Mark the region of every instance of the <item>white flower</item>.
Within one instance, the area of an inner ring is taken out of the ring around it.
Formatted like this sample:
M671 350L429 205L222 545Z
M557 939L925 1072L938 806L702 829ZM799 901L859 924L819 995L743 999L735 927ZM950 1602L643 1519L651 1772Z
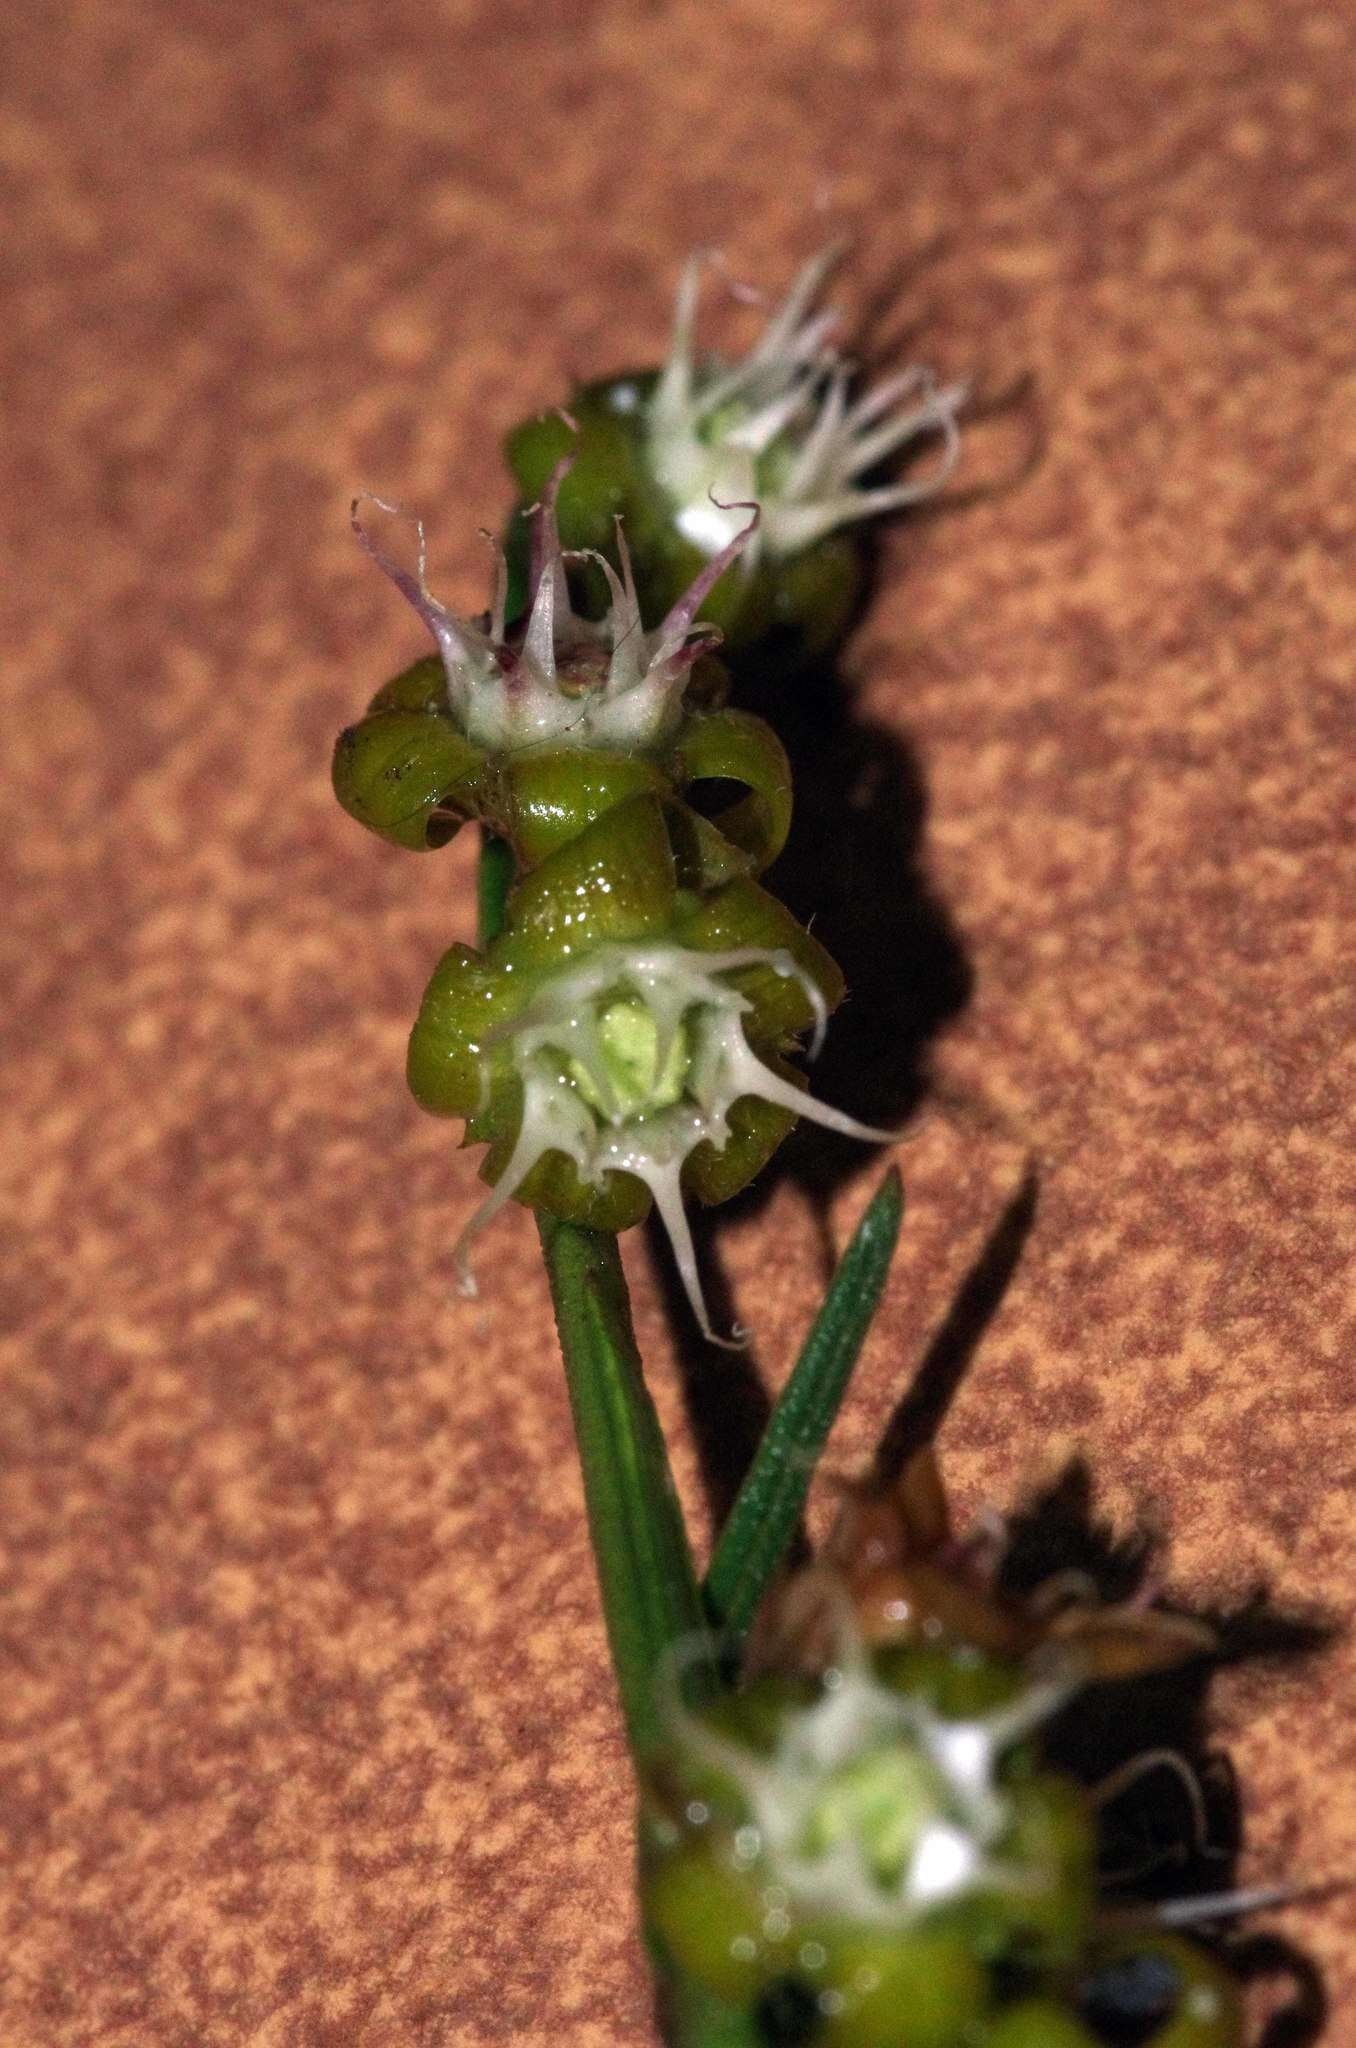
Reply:
M842 1646L817 1698L804 1707L786 1707L771 1754L745 1747L684 1706L676 1684L668 1706L676 1739L686 1754L734 1783L751 1817L733 1836L736 1864L757 1869L765 1888L780 1887L796 1913L902 1930L950 1901L990 1887L1020 1891L1031 1885L1031 1872L1009 1867L1002 1852L1014 1822L1014 1807L1001 1775L1010 1750L1065 1703L1075 1682L1061 1674L1035 1680L1007 1704L968 1718L943 1717L918 1695L894 1690L879 1680L850 1622L845 1621Z
M730 507L757 499L763 512L760 535L744 559L749 563L760 545L774 558L797 554L840 526L913 504L936 493L950 476L959 453L958 411L968 392L965 385L939 386L930 370L915 365L849 399L854 367L830 340L839 320L833 309L814 310L822 284L843 251L833 244L806 262L750 352L735 364L694 360L693 341L703 256L692 256L680 282L671 350L646 414L650 459L658 480L677 506L676 524L686 538L708 555L727 547L735 530ZM907 443L940 438L941 460L922 480L867 487L860 480Z
M425 578L426 551L423 522L413 521L418 537L417 565L413 573L382 551L357 516L363 500L354 500L352 522L357 538L429 626L443 658L450 709L464 735L489 751L511 751L540 744L630 752L656 750L671 740L682 719L684 693L693 662L721 639L718 629L696 624L698 609L716 582L744 547L758 522L757 508L742 507L747 516L652 632L644 629L620 521L616 534L621 575L596 551L562 551L555 510L559 486L573 459L567 457L554 471L533 522L529 610L525 625L506 633L507 566L499 547L491 611L479 619L459 619L430 595ZM564 564L585 555L597 562L607 580L611 604L598 623L576 615L570 600ZM371 496L382 511L400 518L399 508Z
M512 1153L492 1193L464 1230L455 1251L465 1291L475 1292L467 1261L468 1243L506 1203L545 1153L558 1150L572 1160L582 1181L598 1187L609 1172L632 1174L648 1186L673 1247L681 1278L704 1336L718 1344L705 1307L681 1187L682 1168L693 1150L707 1142L722 1151L730 1135L729 1113L740 1098L757 1097L847 1135L878 1141L891 1137L817 1101L767 1066L749 1046L742 1021L755 1006L723 976L760 965L799 982L816 1015L814 1056L826 1021L825 1001L809 974L785 951L751 948L714 953L661 943L602 945L578 965L553 973L521 1012L485 1039L484 1057L505 1046L522 1087L522 1121Z

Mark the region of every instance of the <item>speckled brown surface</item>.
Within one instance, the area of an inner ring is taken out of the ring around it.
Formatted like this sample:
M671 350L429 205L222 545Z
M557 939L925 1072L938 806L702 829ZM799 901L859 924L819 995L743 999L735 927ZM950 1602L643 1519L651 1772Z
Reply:
M1026 484L890 540L888 584L850 659L865 710L912 738L931 799L925 853L977 982L937 1054L940 1072L1030 1134L1047 1163L1037 1227L947 1427L952 1472L970 1505L999 1500L1082 1444L1121 1514L1147 1504L1171 1533L1168 1576L1179 1590L1352 1603L1354 1322L1352 901L1356 266L1351 245L1352 17L1322 4L772 4L248 7L234 0L77 0L10 12L0 33L5 239L3 541L6 1139L0 1821L6 1835L4 2048L645 2043L650 2020L631 1930L625 1780L544 1293L526 1219L500 1227L476 1308L450 1297L447 1246L474 1197L473 1164L403 1096L401 1042L432 957L469 922L469 847L422 862L361 838L328 797L329 737L419 639L345 530L354 485L386 486L428 513L441 586L475 605L485 565L474 531L506 508L496 433L580 372L654 354L680 254L716 239L742 272L775 284L814 241L820 186L861 233L849 304L903 265L896 302L946 369L1035 379L1048 451ZM1356 1870L1349 1648L1303 1678L1258 1672L1221 1688L1221 1723L1248 1787L1252 1876ZM1021 1170L1017 1144L973 1122L929 1126L906 1155L912 1216L839 1463L864 1452ZM817 1234L791 1184L719 1240L771 1381L811 1308ZM1356 2042L1350 1899L1284 1920L1329 1969L1333 2042ZM700 1495L651 1267L631 1248L642 1337L693 1511ZM1004 467L1004 426L973 436L973 477ZM833 1211L840 1237L863 1199L858 1179Z

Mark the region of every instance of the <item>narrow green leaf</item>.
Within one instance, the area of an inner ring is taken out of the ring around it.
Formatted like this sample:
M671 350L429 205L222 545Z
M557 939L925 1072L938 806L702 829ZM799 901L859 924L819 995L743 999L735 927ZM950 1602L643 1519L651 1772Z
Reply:
M778 1401L716 1547L703 1589L711 1623L736 1644L744 1635L787 1550L801 1517L811 1478L877 1309L899 1234L905 1200L898 1169L891 1169L863 1216L837 1270L802 1351Z

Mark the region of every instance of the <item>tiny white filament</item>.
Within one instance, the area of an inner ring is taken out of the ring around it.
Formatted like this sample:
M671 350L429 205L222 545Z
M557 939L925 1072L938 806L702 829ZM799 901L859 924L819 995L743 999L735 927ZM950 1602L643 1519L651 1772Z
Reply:
M624 535L616 525L621 576L600 556L586 550L603 568L612 601L602 621L589 621L572 610L554 506L569 459L559 464L535 513L533 595L522 644L504 642L506 566L498 548L489 625L457 618L427 589L423 524L415 520L415 567L409 569L382 550L358 515L364 501L399 519L398 508L377 497L354 501L352 524L360 542L424 620L438 645L446 674L448 704L462 733L491 753L545 744L629 752L650 751L669 742L681 721L688 677L695 660L721 638L716 628L700 626L697 615L712 587L745 546L759 521L756 507L731 508L735 523L667 616L648 632L644 628ZM562 687L562 668L572 662L575 671L571 687Z
M749 567L761 545L775 558L796 554L844 525L917 503L938 493L953 472L960 453L959 411L968 393L965 384L939 385L932 372L915 364L848 401L853 368L831 340L838 318L831 310L813 310L819 293L843 248L832 244L806 262L750 352L732 366L713 359L698 364L693 349L703 255L691 257L680 282L671 346L647 413L649 451L655 474L675 505L675 523L686 539L707 554L725 547L733 537L732 506L756 498L762 509L762 527L743 557ZM922 478L871 487L861 479L911 443L937 445L937 460Z

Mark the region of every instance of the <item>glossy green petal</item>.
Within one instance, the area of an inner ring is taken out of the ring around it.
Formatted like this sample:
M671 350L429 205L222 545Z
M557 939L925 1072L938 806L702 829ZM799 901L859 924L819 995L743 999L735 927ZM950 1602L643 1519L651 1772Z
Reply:
M636 442L624 419L580 393L568 408L579 429L574 432L561 412L549 412L523 422L506 437L505 454L526 506L540 498L554 469L567 456L574 461L560 488L556 514L565 548L592 548L612 552L615 546L614 518L627 512L636 479Z
M975 1954L1049 1972L1071 1969L1083 1953L1094 1910L1096 1891L1094 1826L1086 1797L1075 1785L1049 1774L1008 1787L1013 1826L993 1851L997 1863L1023 1874L1021 1880L983 1890L945 1910L947 1925L963 1930Z
M601 944L666 936L673 917L676 882L673 857L662 804L653 795L641 795L612 808L518 882L508 901L508 931L492 950L492 959L516 972L539 972L581 957Z
M684 944L716 952L751 947L786 951L815 983L829 1012L836 1008L844 993L843 976L827 952L777 899L751 880L736 880L681 915L674 935ZM815 1020L814 1008L798 980L762 966L736 971L729 979L754 1003L754 1015L745 1022L750 1042L760 1047L788 1040L810 1029Z
M990 2002L988 1973L959 1940L927 1930L870 1933L827 1926L798 1928L798 1962L808 1981L822 1987L821 2002L826 2009L814 2038L819 2048L963 2048ZM819 1964L812 1972L806 1962Z
M756 1876L737 1870L705 1844L693 1842L667 1857L649 1879L644 1901L647 1926L670 1959L722 1999L740 2007L752 2002L774 1969L783 1947L767 1937L768 1915Z
M406 1077L417 1102L436 1115L471 1117L485 1105L483 1050L490 1034L510 1016L523 999L518 987L494 971L481 956L459 943L443 954L426 989L409 1042Z
M1104 2048L1098 2038L1070 2011L1050 1998L1024 1998L1006 2007L977 2038L976 2048Z
M495 821L512 842L521 866L536 867L617 805L639 794L667 792L671 779L657 762L643 756L554 747L510 755L504 763L503 776L507 805L505 818Z
M449 717L433 712L392 707L375 711L338 736L332 766L333 787L341 805L354 818L385 839L418 852L441 846L478 810L477 782L486 762L483 753L461 734Z
M745 712L728 709L689 717L680 732L673 757L676 775L684 787L703 782L726 782L743 786L747 793L716 813L711 820L723 836L752 857L755 872L760 872L776 858L785 844L792 817L792 782L790 765L779 739L763 720Z

